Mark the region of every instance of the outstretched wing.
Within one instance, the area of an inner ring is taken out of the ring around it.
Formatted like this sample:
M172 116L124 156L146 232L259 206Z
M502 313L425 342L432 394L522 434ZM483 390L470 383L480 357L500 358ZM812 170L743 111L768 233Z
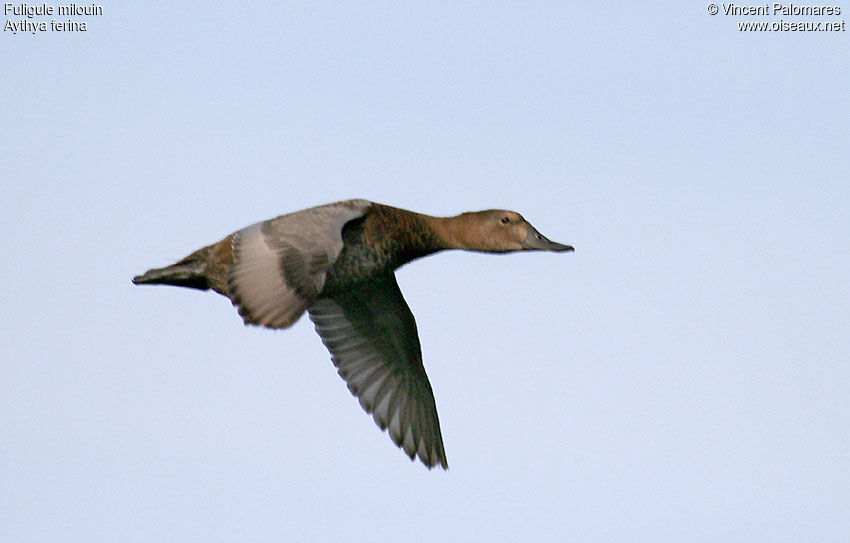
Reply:
M422 362L421 350L414 317L404 299L393 274L389 273L376 279L365 281L329 298L319 298L309 309L309 315L324 343L331 353L333 362L350 390L382 430L387 429L392 439L412 459L417 455L429 469L438 464L447 469L447 464L433 392Z
M314 301L324 286L327 271L337 259L343 247L342 228L348 221L365 215L371 203L365 200L349 200L316 207L282 216L249 226L233 235L232 246L234 259L229 278L230 297L246 324L260 325L272 328L285 328L292 325Z

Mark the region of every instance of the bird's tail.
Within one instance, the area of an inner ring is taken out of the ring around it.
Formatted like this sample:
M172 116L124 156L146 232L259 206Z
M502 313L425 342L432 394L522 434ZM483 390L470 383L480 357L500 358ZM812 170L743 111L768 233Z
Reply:
M151 269L144 273L133 278L133 284L160 284L178 286L202 290L206 290L210 288L206 273L206 263L194 254L177 263L167 267Z

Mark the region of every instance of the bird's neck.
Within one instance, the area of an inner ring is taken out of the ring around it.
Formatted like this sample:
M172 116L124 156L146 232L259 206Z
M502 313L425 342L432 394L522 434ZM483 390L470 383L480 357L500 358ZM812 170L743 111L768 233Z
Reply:
M460 217L437 217L383 205L376 204L367 221L366 234L373 247L379 247L392 263L394 268L416 259L444 250L464 248L461 239L462 225L457 222Z
M478 231L478 225L472 218L472 213L465 213L460 215L448 217L441 217L423 216L423 220L427 223L430 229L434 232L440 246L440 250L455 249L471 251L482 251L487 250L480 243L481 236Z

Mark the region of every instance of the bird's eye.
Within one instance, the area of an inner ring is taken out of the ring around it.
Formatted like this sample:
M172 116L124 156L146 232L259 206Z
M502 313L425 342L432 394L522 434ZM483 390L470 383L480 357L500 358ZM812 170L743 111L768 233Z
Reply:
M511 220L510 219L510 218L506 216L502 218L501 221L502 224L509 224Z

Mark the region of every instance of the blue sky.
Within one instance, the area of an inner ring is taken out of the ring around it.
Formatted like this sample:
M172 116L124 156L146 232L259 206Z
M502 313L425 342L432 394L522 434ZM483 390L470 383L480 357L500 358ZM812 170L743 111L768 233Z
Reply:
M462 541L844 541L850 530L850 219L849 46L847 32L738 32L737 20L779 20L709 15L705 4L647 2L625 7L598 4L437 2L415 7L390 2L329 4L253 3L215 7L206 2L106 2L85 33L2 34L3 204L4 353L0 367L0 538L4 541ZM547 237L576 246L575 254L441 254L400 269L398 280L417 319L451 469L442 473L408 461L351 398L307 318L285 333L244 327L227 299L209 293L131 285L132 275L167 264L250 223L290 211L354 196L437 215L498 207L518 210ZM838 17L781 17L785 20L843 21Z

